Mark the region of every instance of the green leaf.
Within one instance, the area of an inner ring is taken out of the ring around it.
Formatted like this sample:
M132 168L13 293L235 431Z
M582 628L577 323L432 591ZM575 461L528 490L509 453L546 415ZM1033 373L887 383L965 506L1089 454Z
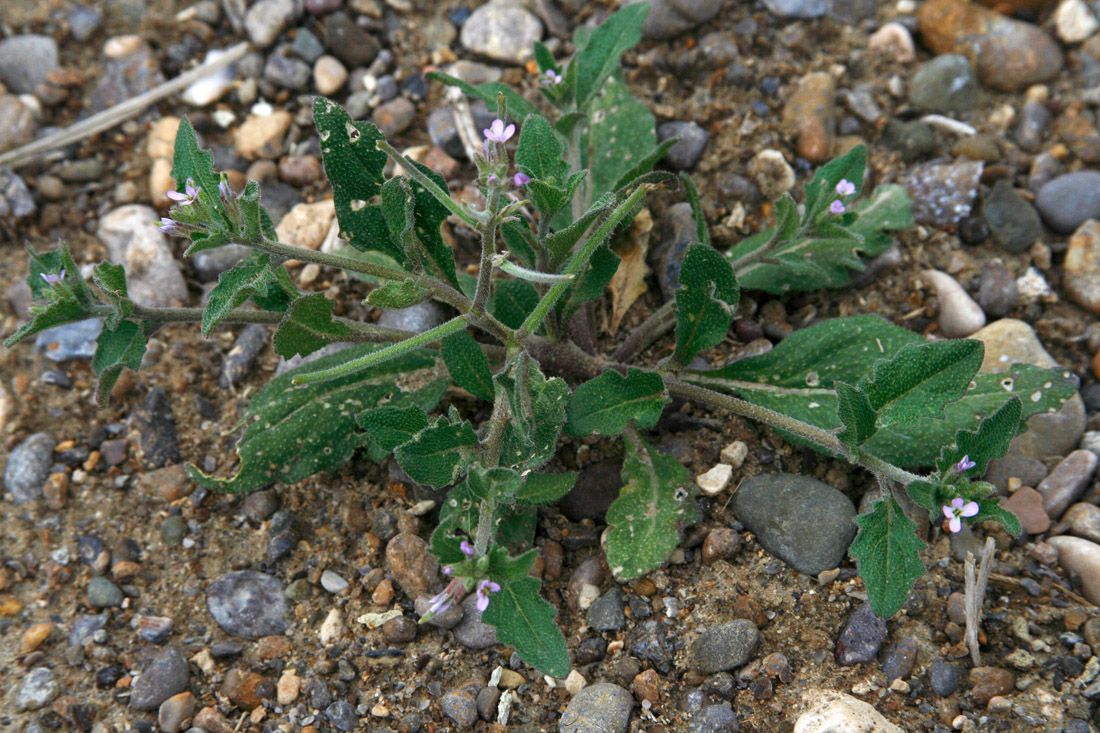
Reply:
M251 300L261 309L273 312L286 312L289 308L291 303L302 295L291 280L288 272L284 266L272 266L274 278L268 285L266 293L253 295ZM265 263L270 262L270 256L262 252L257 252L247 257L246 261L254 259Z
M588 116L586 113L578 111L564 113L554 122L554 129L564 137L569 138L572 134L577 125L587 120Z
M437 276L458 287L458 282L452 249L443 240L440 227L449 214L448 209L425 188L412 179L408 183L414 199L414 208L413 212L415 237L420 241L426 259L421 257L426 268ZM411 161L413 166L438 186L442 191L447 191L447 183L441 175L421 163Z
M684 187L687 199L691 206L693 216L696 226L696 238L702 244L709 246L711 243L709 230L697 189L691 177L685 172L680 172L680 178L681 182Z
M503 584L500 591L490 595L490 604L482 616L482 622L493 625L497 630L498 641L514 647L523 661L535 667L545 674L561 679L569 674L570 668L567 646L564 637L554 620L555 608L538 596L539 581L532 578L524 578L513 582Z
M687 364L701 351L716 345L725 338L734 317L739 298L738 282L728 261L712 247L696 243L689 246L681 268L680 287L676 295L675 313L677 322L675 358L682 364Z
M388 179L381 187L381 210L388 229L393 239L401 244L405 251L411 251L414 225L414 199L411 191L408 187L406 179L398 177Z
M637 428L652 428L658 421L668 397L663 381L658 374L631 367L625 376L611 368L576 388L567 407L566 432L573 436L600 435L619 435L632 421Z
M491 547L505 549L515 546L522 552L529 548L533 540L536 515L530 507L519 507L518 511L496 502L514 494L516 487L521 480L517 472L507 469L496 468L478 473L479 466L473 464L470 475L451 489L440 510L439 523L431 538L431 550L445 563L461 562L467 559L460 547L462 540L472 540L476 535L485 502L496 504L490 508L494 518Z
M454 382L478 398L490 401L494 400L494 391L492 375L488 359L480 346L467 331L461 330L443 339L441 343L441 354Z
M535 252L536 247L542 248L536 241L530 227L525 221L517 220L503 222L500 228L502 238L509 252L518 259L527 268L534 268L537 260Z
M85 308L89 308L97 301L81 274L81 270L75 262L66 243L61 239L56 250L40 254L28 245L26 249L30 264L27 282L31 289L32 297L36 300L53 300L58 297L53 287L43 279L42 275L60 274L63 269L66 274L60 285L60 293L68 292L73 296L78 304Z
M876 412L865 393L846 383L837 381L836 386L838 405L838 415L845 428L837 437L847 445L859 446L873 435L876 431Z
M575 97L577 107L581 108L599 91L611 74L618 69L621 55L641 41L643 23L649 10L648 4L636 4L624 7L612 15L600 26L594 30L583 50L578 50L575 61L576 70Z
M654 152L657 145L654 116L647 106L633 97L624 82L613 77L608 79L602 92L592 100L587 135L582 146L581 168L591 169L589 189L590 200L595 200L605 192L620 189L618 183L638 166L638 161L645 162Z
M389 281L370 292L364 302L365 304L386 309L403 309L422 302L428 299L432 293L410 279L403 281Z
M922 480L917 480L909 483L906 488L910 496L915 503L929 511L933 516L940 512L942 504L938 500L939 488L934 484L930 482Z
M183 190L189 179L193 181L195 186L200 188L199 199L208 208L219 212L223 211L218 192L220 179L214 168L212 152L199 149L194 130L189 120L185 118L180 121L175 140L171 175L179 190Z
M52 327L88 318L88 312L78 303L73 300L62 300L43 306L32 306L32 319L4 341L5 346L9 348L27 338Z
M110 303L114 310L105 320L105 327L115 329L133 311L134 305L128 294L125 271L122 266L108 263L100 263L94 268L92 276L97 287L103 295Z
M962 473L967 477L976 478L985 474L989 460L1005 455L1011 441L1020 431L1023 405L1018 396L1012 396L995 412L981 421L976 431L965 429L957 431L953 445L945 446L936 462L940 474L945 476L954 471L953 467L966 455L975 466Z
M202 314L201 333L205 337L227 316L251 297L267 294L271 285L275 283L275 274L267 260L248 258L220 274L218 283L209 293L206 306Z
M877 187L870 197L856 202L849 209L859 215L850 228L854 233L865 236L888 230L901 230L913 227L912 202L904 186L897 184L884 184Z
M523 280L515 279L495 281L492 302L489 309L491 313L505 325L510 328L518 328L539 303L539 294L532 284Z
M394 382L401 374L415 380L417 371L435 368L434 353L423 350L408 352L398 357L340 377L299 387L292 386L291 381L296 375L329 369L384 347L376 344L362 344L302 365L271 380L252 398L242 420L245 430L236 448L239 459L239 472L227 479L213 477L189 465L188 472L192 479L206 488L233 493L247 492L275 481L292 484L318 472L335 470L349 461L355 450L366 443L367 435L355 430L355 415L376 406L386 397L402 395Z
M697 520L698 510L692 498L693 488L689 471L672 457L650 450L643 442L626 441L622 476L624 483L619 496L608 509L607 560L616 578L626 580L638 577L660 566L680 542L682 527Z
M860 576L864 582L872 608L881 618L889 618L903 606L914 583L926 572L918 554L925 547L916 534L916 526L904 513L891 495L873 504L872 512L855 518L860 531L850 548L850 553L857 562Z
M533 179L524 186L524 192L541 216L551 216L556 212L562 209L569 201L566 190L558 186L552 185L536 179Z
M477 437L468 421L452 421L448 416L441 416L395 450L395 457L399 464L414 481L440 488L452 483L465 471L478 443Z
M498 546L490 548L488 555L490 560L489 577L496 582L502 585L527 578L538 555L538 550L533 548L516 557L511 557L505 549Z
M543 116L535 114L527 117L523 124L515 156L515 165L532 179L558 186L564 186L569 175L569 165L563 158L562 147L550 123Z
M680 136L674 136L661 142L639 159L637 163L621 175L612 186L611 190L619 190L634 183L640 177L652 171L655 165L664 158L670 148L680 141ZM709 232L707 241L709 242Z
M352 332L348 326L333 319L334 303L322 293L314 293L297 298L291 305L275 334L273 346L276 353L284 358L289 359L298 354L306 356L330 344L349 340Z
M123 321L112 327L105 324L97 339L97 346L92 362L92 367L98 378L98 382L96 394L97 402L101 407L106 407L112 390L124 366L136 371L140 368L147 344L148 332L136 323L129 321Z
M559 378L546 378L536 364L531 363L526 379L526 387L516 385L514 377L506 374L498 374L495 379L513 408L512 418L505 427L501 443L500 463L521 470L537 470L547 463L554 455L558 438L565 420L565 405L570 393L568 385Z
M541 73L551 69L558 73L559 70L549 49L543 43L536 41L533 46L534 54L534 58L539 67Z
M841 180L847 180L856 186L855 196L859 195L862 188L867 154L865 145L857 145L843 155L818 168L813 179L805 188L805 220L812 220L827 207L836 196L835 187Z
M360 250L377 250L391 257L403 266L407 260L407 254L402 246L392 238L381 204L370 204L373 197L380 196L384 179L383 170L388 156L375 145L385 137L372 123L364 121L354 122L343 108L327 99L318 96L314 103L313 114L320 140L325 173L332 186L336 212L343 238L352 246Z
M534 506L554 503L564 497L575 486L578 475L575 471L556 474L529 473L516 498L518 503Z
M999 496L982 499L978 499L979 513L969 520L973 523L990 520L996 521L1002 524L1007 532L1015 537L1022 535L1023 529L1017 516L1001 506Z
M365 430L370 440L375 441L385 452L391 452L401 445L411 440L418 433L428 426L429 421L426 411L415 405L403 407L385 405L358 413L355 418L358 426Z
M602 296L605 288L610 282L618 268L620 261L620 257L612 251L606 243L599 246L593 254L587 267L578 278L561 306L562 322L568 323L576 311L583 303L598 299Z
M552 264L558 265L570 254L573 248L589 228L595 226L596 219L609 212L615 207L617 200L613 193L607 193L596 201L585 214L571 223L567 227L556 232L546 239L545 246L551 257Z
M539 110L510 87L498 82L483 83L476 86L442 72L434 71L427 73L427 78L460 89L468 96L485 101L491 111L496 109L497 99L498 94L504 94L509 115L521 120L532 114L539 114Z

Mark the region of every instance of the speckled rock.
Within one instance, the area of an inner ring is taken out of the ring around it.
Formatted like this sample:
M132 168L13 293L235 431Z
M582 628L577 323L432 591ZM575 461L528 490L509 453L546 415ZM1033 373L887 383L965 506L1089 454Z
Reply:
M24 440L10 452L4 471L4 485L15 503L21 504L33 501L42 496L42 487L50 473L55 445L54 439L46 433L35 433Z
M785 104L782 113L782 124L789 133L795 136L795 149L799 156L813 163L822 163L830 158L833 146L836 110L835 105L835 81L830 74L823 72L814 72L804 75Z
M947 113L963 113L971 111L977 106L979 99L977 80L969 60L964 56L957 54L946 54L936 57L927 62L914 74L909 86L909 98L912 104L923 109Z
M244 638L257 638L265 636L282 634L287 628L288 605L285 598L283 584L276 577L255 571L246 570L227 573L219 577L207 587L207 606L213 618L227 634Z
M1080 226L1070 239L1063 266L1063 285L1072 300L1083 308L1100 315L1100 222L1089 220Z
M1075 394L1056 413L1031 416L1027 423L1028 431L1014 438L1009 449L1010 453L1038 459L1064 455L1075 447L1085 429L1085 408L1080 396ZM1022 321L1014 319L1001 319L970 335L985 344L985 353L981 371L989 373L1005 372L1015 363L1027 363L1042 367L1058 367L1057 363L1043 347L1031 326Z
M1048 181L1037 191L1035 204L1044 222L1053 230L1062 234L1072 233L1089 219L1100 219L1100 171L1083 170L1063 175Z
M992 697L1011 694L1015 689L1015 676L1011 671L995 667L976 667L970 671L969 678L972 686L970 692L971 699L979 705L984 705L989 702Z
M296 205L282 217L276 228L276 233L280 242L315 250L319 249L323 243L335 216L334 202L329 198L313 203L301 203Z
M694 643L691 652L691 668L704 674L711 674L741 667L749 661L762 638L755 624L746 619L737 619L730 622L704 630Z
M757 540L769 551L801 572L812 575L837 567L856 533L855 508L846 496L834 488L809 477L795 474L765 474L746 479L734 494L732 500L734 513L743 524L757 535Z
M560 720L558 729L560 733L626 733L634 703L634 698L628 691L616 685L604 682L600 682L584 688L570 702Z
M463 46L473 52L504 63L521 64L531 57L533 44L542 39L543 31L542 24L536 16L516 4L501 2L489 2L477 8L462 25L460 37Z
M1038 26L1012 19L993 10L965 0L929 0L922 4L918 13L922 42L936 54L960 53L972 61L983 84L997 90L1015 91L1052 78L1063 66L1064 58L1057 42Z
M187 660L181 648L170 645L159 652L135 680L131 687L130 704L135 710L144 711L156 709L167 699L186 690L189 682L189 672Z
M905 174L902 181L913 201L913 217L919 223L942 227L954 225L958 220L969 215L978 191L978 186L984 165L981 161L961 160L951 163L929 163L918 166Z
M128 294L138 304L154 307L178 306L188 302L189 296L178 262L174 256L167 239L157 228L158 216L155 210L147 206L133 204L116 208L100 219L96 234L107 248L111 262L122 265L126 268Z
M956 692L961 682L962 672L960 668L941 659L935 659L929 673L929 683L933 691L941 697L948 697Z
M409 598L414 599L419 595L440 590L441 584L439 577L439 562L429 551L427 542L415 534L404 532L398 534L387 543L385 555L385 564L387 570Z
M836 644L835 653L839 664L846 666L870 662L874 659L887 635L887 623L875 614L869 603L864 603L851 614Z
M815 689L807 692L803 695L804 710L795 722L794 733L866 733L902 733L902 729L891 723L869 704L844 693L828 690Z
M36 667L27 673L13 690L10 701L15 712L26 712L41 709L57 698L60 693L60 686L53 671L45 667Z

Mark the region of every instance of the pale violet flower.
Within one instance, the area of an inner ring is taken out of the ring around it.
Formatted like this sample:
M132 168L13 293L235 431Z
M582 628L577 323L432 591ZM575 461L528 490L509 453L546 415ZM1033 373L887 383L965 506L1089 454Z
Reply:
M476 606L479 612L483 612L488 608L489 602L489 593L494 592L499 592L501 589L500 585L490 580L485 579L478 582L476 593Z
M446 612L451 606L460 602L467 590L465 582L458 578L452 580L444 590L430 599L428 609L421 618L421 623L427 622L437 615Z
M472 544L467 541L462 541L460 544L460 549L463 553L469 557L472 557L475 553L475 549Z
M961 498L953 498L949 505L944 505L942 508L945 517L949 519L949 530L953 533L957 533L961 531L962 525L961 518L975 516L979 511L979 505L974 501L966 502Z
M517 172L513 178L513 182L516 187L521 187L525 185L531 181L530 177L525 174L521 172Z
M834 200L829 206L829 210L832 214L837 215L843 214L846 210L845 206L842 202L838 200Z
M489 183L496 183L499 179L497 175L495 174L489 174L491 175L487 179Z
M555 84L559 84L562 82L562 78L561 74L557 73L552 69L548 69L545 73L546 80Z
M510 124L506 125L501 119L495 119L489 128L482 130L486 139L503 144L515 134L515 124Z
M161 220L160 226L158 226L158 230L163 233L170 235L178 235L183 233L176 222L172 219L167 217L162 217Z
M191 205L195 201L202 187L194 187L192 179L188 179L185 188L184 192L176 191L169 191L166 193L167 197L183 206Z
M40 273L40 275L46 283L52 286L58 284L65 276L65 270L63 267L59 273Z
M837 183L835 188L836 193L842 196L849 196L854 194L856 190L855 184L845 179L843 179Z
M970 460L968 455L964 455L953 468L957 472L961 473L975 467L976 463Z

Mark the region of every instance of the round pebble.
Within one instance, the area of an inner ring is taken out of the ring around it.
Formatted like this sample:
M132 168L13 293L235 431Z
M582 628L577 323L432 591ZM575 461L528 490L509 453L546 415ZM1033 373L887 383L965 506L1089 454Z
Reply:
M706 675L729 670L742 666L748 662L760 641L761 637L756 625L746 619L737 619L728 623L706 629L693 643L691 655L691 668Z
M283 634L287 627L287 604L282 583L273 576L249 570L226 573L215 580L207 588L207 603L209 611L220 627L230 635L246 638L258 638L263 636Z

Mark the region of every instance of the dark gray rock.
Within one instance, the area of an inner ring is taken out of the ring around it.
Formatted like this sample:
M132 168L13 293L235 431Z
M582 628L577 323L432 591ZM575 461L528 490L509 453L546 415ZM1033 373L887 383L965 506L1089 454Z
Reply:
M1043 220L1051 229L1060 234L1071 234L1088 219L1100 219L1100 172L1087 170L1061 175L1047 182L1039 189L1035 200L1035 204Z
M941 659L936 659L932 664L929 676L929 684L933 691L941 697L948 697L958 690L962 676L962 669Z
M263 79L276 86L296 91L301 91L308 88L311 78L311 69L309 65L298 59L272 53L268 58L264 68Z
M697 229L691 207L688 202L680 202L669 207L661 221L661 238L657 246L649 254L649 262L656 272L661 291L666 300L671 300L679 287L682 264L689 246L698 241Z
M166 518L160 525L160 535L166 546L171 547L179 547L188 533L188 527L185 519L181 516L175 515Z
M332 53L350 69L371 64L379 54L380 46L377 40L345 14L340 12L325 16L324 22L325 42Z
M1048 474L1048 470L1045 464L1037 459L1019 455L1010 455L993 459L989 463L983 479L995 486L1000 494L1007 495L1008 491L1008 481L1012 478L1020 478L1022 486L1036 487Z
M22 178L9 169L4 168L0 170L0 217L14 221L33 214L37 209L34 198ZM9 106L10 95L2 95L0 99L0 151L29 141L31 132L27 131L25 139L8 138L9 134L18 137L21 133L17 131L13 132L4 117L9 111L21 115L18 109ZM26 119L20 118L14 122L21 125ZM16 104L23 104L16 99Z
M161 387L155 387L146 394L141 403L130 415L130 426L138 432L143 467L148 470L180 462L181 458L176 431L176 426L167 392Z
M991 259L984 262L979 282L979 288L977 300L983 311L989 316L996 318L1006 315L1016 307L1018 300L1018 289L1015 280L999 259Z
M898 152L906 163L912 163L932 153L936 148L938 139L936 133L929 124L919 120L913 120L903 123L895 119L890 119L887 123L882 139L887 146Z
M497 708L501 695L501 691L495 687L484 687L478 692L475 700L478 714L482 720L491 721L495 720L497 715Z
M851 614L837 642L835 651L838 663L844 666L870 662L874 659L887 635L887 626L884 620L875 615L869 603L864 603Z
M559 722L559 733L627 733L634 702L633 696L626 690L616 685L604 682L600 682L586 687L579 692L568 705Z
M658 139L662 142L670 138L678 136L682 138L668 150L665 160L675 170L689 170L693 168L701 157L709 139L709 133L693 121L673 121L661 124L657 129Z
M250 254L252 250L244 245L230 244L196 253L190 259L201 282L216 282L221 273L233 267Z
M710 674L731 670L746 664L759 644L761 637L756 625L746 619L737 619L730 622L706 629L696 640L692 646L691 665L693 669L704 674Z
M1032 205L1016 191L1009 180L1003 179L995 184L989 197L985 200L983 214L995 239L1008 252L1018 254L1026 251L1042 235L1042 225L1038 214Z
M812 575L837 567L844 556L857 530L854 520L856 512L850 500L834 488L808 477L794 474L766 474L746 479L732 498L735 516L750 530L754 531L763 547L801 572Z
M220 627L229 634L244 638L258 638L264 636L281 634L287 630L287 605L282 582L273 576L249 570L226 573L215 580L207 587L207 601L208 609Z
M669 39L713 19L721 8L723 0L649 0L650 8L643 25L643 35L647 38L657 40ZM646 0L625 0L621 5L634 4Z
M768 11L780 18L788 18L809 19L823 17L828 10L829 5L828 0L762 0Z
M580 473L574 486L559 503L559 509L570 521L579 522L585 519L591 519L600 524L604 523L606 512L611 503L618 497L623 483L621 476L622 460L615 457L599 461L584 468Z
M897 679L904 679L909 677L919 649L918 641L912 637L904 637L888 653L883 663L883 671L889 683Z
M358 725L359 719L355 706L343 700L334 702L325 708L325 717L337 730L344 731L354 731Z
M668 637L668 630L657 619L650 619L641 624L632 635L630 643L630 653L635 657L652 663L655 669L662 674L668 674L672 667L674 648Z
M59 67L59 56L57 43L53 38L43 35L28 34L13 36L0 42L0 78L10 91L19 94L32 93L36 86L46 81L49 74Z
M256 358L267 345L269 338L268 328L262 324L248 324L238 335L234 342L233 346L223 361L219 381L220 386L224 388L233 388L237 386L246 378L253 366Z
M120 588L108 579L102 576L93 576L89 581L86 588L87 601L90 606L98 609L116 607L120 606L124 597Z
M324 52L324 45L314 34L304 27L301 27L296 30L292 47L295 53L305 61L311 64L315 62Z
M102 330L102 320L97 317L49 328L37 334L35 340L35 349L52 361L60 363L78 359L91 359L94 355L96 347L96 340Z
M730 706L725 704L705 706L693 715L687 731L691 733L736 733L739 729L739 723L736 715Z
M497 644L496 628L481 621L481 615L476 606L476 595L470 595L461 605L463 613L462 619L454 628L455 640L464 647L476 650L485 649Z
M11 494L13 501L18 504L34 501L42 496L42 488L49 474L52 463L55 441L51 436L45 433L37 433L28 437L12 450L6 464L4 474L4 486Z
M144 711L154 710L167 699L188 689L189 673L187 661L183 651L179 647L169 646L160 651L147 666L131 686L130 704L135 710Z
M615 586L596 600L587 611L586 618L589 626L596 631L618 631L626 626L626 617L624 612L625 604L625 597L620 587Z
M25 712L41 709L57 698L60 693L60 686L52 670L44 667L37 667L28 672L23 678L12 694L11 703L15 712Z
M912 78L909 88L909 98L912 104L919 108L948 113L963 113L973 110L978 104L978 82L970 63L966 57L959 54L943 54L932 59L923 65Z

